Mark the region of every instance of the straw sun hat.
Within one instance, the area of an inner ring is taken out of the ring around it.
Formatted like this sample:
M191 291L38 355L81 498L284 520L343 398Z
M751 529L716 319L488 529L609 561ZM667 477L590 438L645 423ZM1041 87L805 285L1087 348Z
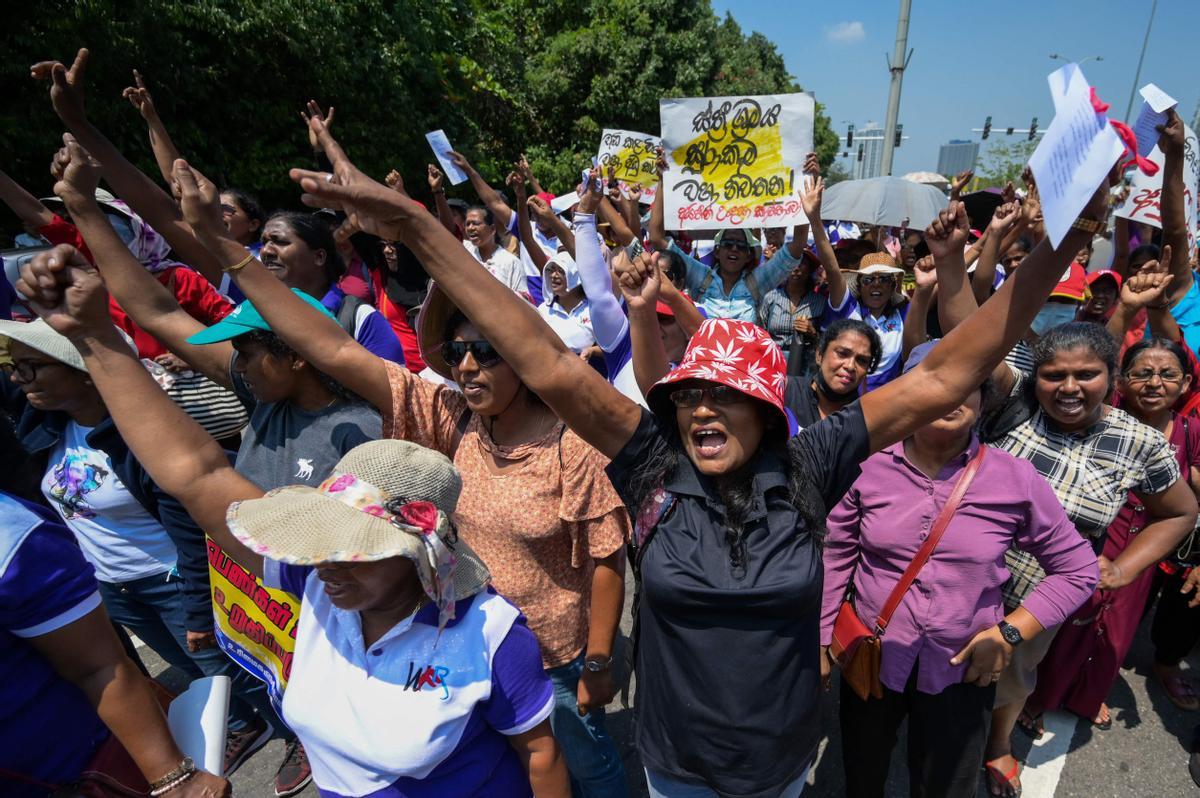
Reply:
M463 484L457 470L446 456L407 441L383 440L361 444L347 453L320 487L290 486L270 491L262 498L232 503L227 513L228 528L240 541L257 553L287 563L305 565L334 562L371 562L401 556L413 560L426 593L438 604L439 610L453 618L453 601L479 593L491 579L485 564L457 535L449 517L454 511Z
M904 271L888 253L874 252L865 255L861 258L858 269L853 271L844 270L845 277L848 289L855 297L859 297L859 279L860 275L883 274L891 274L895 279L895 286L890 301L894 305L902 304L907 298L903 291L902 283Z

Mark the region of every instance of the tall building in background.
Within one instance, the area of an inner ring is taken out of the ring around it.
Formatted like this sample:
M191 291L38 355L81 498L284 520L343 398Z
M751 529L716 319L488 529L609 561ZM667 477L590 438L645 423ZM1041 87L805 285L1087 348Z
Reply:
M978 157L980 143L968 140L952 140L940 146L937 172L946 177L951 177L963 171L973 170Z
M866 127L855 132L853 147L850 153L852 179L858 179L871 178L880 176L883 150L883 141L884 129L871 124Z

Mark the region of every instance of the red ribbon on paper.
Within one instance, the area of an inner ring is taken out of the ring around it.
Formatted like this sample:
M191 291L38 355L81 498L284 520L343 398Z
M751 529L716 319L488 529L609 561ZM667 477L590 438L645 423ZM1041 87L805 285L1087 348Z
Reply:
M1155 176L1160 166L1139 154L1136 136L1128 126L1118 121L1109 119L1109 123L1120 138L1125 147L1125 152L1132 153L1132 158L1121 165L1122 171L1131 166L1135 166L1148 176ZM1106 113L1111 105L1100 100L1094 87L1090 87L1090 98L1092 106L1096 113Z

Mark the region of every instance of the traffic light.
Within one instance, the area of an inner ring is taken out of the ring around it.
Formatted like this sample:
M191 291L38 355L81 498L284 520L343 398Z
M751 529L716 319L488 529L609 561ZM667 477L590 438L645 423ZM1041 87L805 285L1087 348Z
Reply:
M992 117L987 115L985 122L982 134L982 139L985 140L989 137L991 129L992 123Z
M1008 127L1006 130L1006 135L1012 135L1014 131L1014 127Z
M855 125L850 124L848 128L846 145L848 149L852 147L853 143L854 129Z
M861 162L864 156L864 152L863 145L860 143L857 154L857 161Z
M897 124L895 132L894 147L898 148L901 146L902 136L902 124Z
M1031 124L1028 136L1028 141L1033 141L1035 138L1037 133L1038 123L1037 117L1034 117Z

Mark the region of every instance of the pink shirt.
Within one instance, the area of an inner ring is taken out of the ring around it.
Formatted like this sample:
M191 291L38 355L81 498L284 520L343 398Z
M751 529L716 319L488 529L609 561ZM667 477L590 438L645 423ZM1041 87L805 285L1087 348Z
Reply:
M1088 542L1076 531L1051 488L1029 463L992 446L941 540L893 616L882 642L881 682L892 690L903 691L914 666L918 668L917 689L933 695L962 680L967 665L952 666L949 661L975 634L999 622L1004 616L1000 588L1008 577L1003 553L1013 544L1033 554L1048 574L1022 605L1047 629L1058 625L1090 596L1099 576L1096 558ZM828 646L837 612L852 576L858 615L870 627L928 533L966 464L979 448L975 437L966 451L949 462L932 481L906 459L902 441L872 456L863 463L861 475L828 518L829 533L825 544L821 642Z

